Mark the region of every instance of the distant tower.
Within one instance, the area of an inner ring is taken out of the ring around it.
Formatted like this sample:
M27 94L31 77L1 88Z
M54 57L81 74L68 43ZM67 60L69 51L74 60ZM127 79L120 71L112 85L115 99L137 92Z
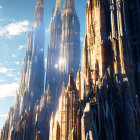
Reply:
M21 114L24 110L29 108L29 104L33 110L34 105L40 98L41 94L43 94L44 90L44 45L45 35L45 31L43 23L44 4L44 1L42 0L37 0L35 11L35 15L33 24L30 31L29 32L27 42L27 47L24 59L23 64L21 71L20 85L19 87L20 105L20 112Z
M36 22L37 25L42 24L43 24L43 20L44 10L44 0L37 0L35 11L34 21L34 25Z
M76 77L77 72L80 67L80 25L78 17L76 13L75 8L74 0L65 0L65 3L62 20L62 41L61 54L59 62L59 67L60 71L65 83L66 86L68 82L68 76L69 74L73 69L74 77Z
M57 101L59 97L61 90L61 86L63 81L61 77L60 78L59 65L60 52L61 46L62 29L61 12L61 0L57 0L56 3L56 5L54 9L50 24L50 35L48 51L47 65L46 80L46 91L48 87L50 88L51 96L53 100L54 103L57 104ZM54 108L57 106L52 103Z
M53 14L50 25L50 39L49 43L48 52L46 80L46 91L49 84L51 94L53 101L53 106L56 108L57 103L60 95L62 83L64 82L66 86L68 82L69 73L72 71L73 68L74 72L74 73L75 78L77 73L80 66L80 25L79 20L75 11L75 7L74 0L66 0L65 3L64 8L62 11L61 0L56 0L56 5L54 9Z
M74 0L65 0L65 9L75 9L75 5Z

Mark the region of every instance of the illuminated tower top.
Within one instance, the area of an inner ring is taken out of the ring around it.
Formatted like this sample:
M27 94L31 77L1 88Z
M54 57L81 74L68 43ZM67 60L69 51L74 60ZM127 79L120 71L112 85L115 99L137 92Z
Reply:
M75 4L74 0L65 0L65 9L75 9Z
M44 6L44 0L37 0L35 11L34 24L40 25L38 24L43 24L43 20Z
M37 0L36 7L43 7L44 9L44 0Z
M53 17L56 17L58 13L59 15L61 11L61 0L56 0L56 3L53 14Z
M56 7L60 8L61 6L61 0L56 0Z

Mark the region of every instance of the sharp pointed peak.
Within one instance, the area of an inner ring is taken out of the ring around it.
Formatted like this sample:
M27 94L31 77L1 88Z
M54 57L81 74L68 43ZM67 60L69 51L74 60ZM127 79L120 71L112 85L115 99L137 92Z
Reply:
M36 4L35 13L34 20L33 27L35 27L40 24L40 25L43 24L43 20L44 8L44 0L37 0Z
M74 71L70 72L69 77L69 84L72 85L74 83L73 72Z
M64 89L65 87L65 85L63 81L62 86Z
M66 91L64 90L66 89L65 86L64 81L62 85L62 90Z
M66 90L64 82L63 82L62 86L62 90L61 91L62 95L65 95L65 90Z
M37 0L36 5L38 7L44 7L44 0Z
M54 8L53 15L55 17L58 10L59 9L60 11L61 7L61 0L56 0L56 4Z
M75 9L75 0L65 0L65 9Z
M61 0L56 0L56 7L59 8L61 7Z

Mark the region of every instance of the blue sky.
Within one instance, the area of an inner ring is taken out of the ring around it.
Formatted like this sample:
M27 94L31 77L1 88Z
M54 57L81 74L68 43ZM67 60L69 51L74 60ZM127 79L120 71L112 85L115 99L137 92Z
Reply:
M18 86L20 75L20 70L22 65L22 61L24 57L26 47L28 31L33 21L34 17L35 6L36 0L0 0L0 127L1 129L6 119L8 112L10 108L14 103L14 97L18 88ZM49 39L49 25L53 9L55 4L55 0L44 0L45 4L44 19L44 23L46 31L45 50L45 54L47 54L47 50ZM85 33L85 16L86 4L86 0L75 0L75 2L77 14L80 20L81 28L81 47L82 47L84 39Z

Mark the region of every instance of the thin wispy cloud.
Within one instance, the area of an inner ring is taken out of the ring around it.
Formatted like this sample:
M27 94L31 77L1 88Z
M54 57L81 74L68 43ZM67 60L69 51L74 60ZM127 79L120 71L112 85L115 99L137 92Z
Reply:
M23 49L27 47L24 45L20 45L18 49L18 50L22 50Z
M15 76L14 75L10 73L9 73L7 74L6 75L6 76L11 78Z
M14 79L15 81L19 81L19 77L15 77Z
M4 82L4 80L0 79L0 82Z
M14 97L16 94L17 88L18 90L18 83L11 83L13 84L8 84L0 85L0 100L1 98L10 97Z
M13 62L17 65L19 65L21 63L18 61Z
M0 69L0 73L7 73L8 71L8 69L4 67L3 67L1 68Z
M3 8L0 4L0 9L2 9Z
M25 21L16 22L12 22L14 23L8 24L9 25L2 27L1 25L0 28L0 36L4 36L9 37L20 35L23 33L28 31L29 29L29 24L28 20L23 20Z
M9 22L15 22L17 21L13 18L2 17L4 18L0 18L0 22L6 21Z
M13 56L11 57L16 58L16 55L14 54L11 55Z
M5 74L9 72L14 71L14 69L9 69L5 67L0 67L0 74Z
M6 118L8 115L9 114L0 114L0 118Z

